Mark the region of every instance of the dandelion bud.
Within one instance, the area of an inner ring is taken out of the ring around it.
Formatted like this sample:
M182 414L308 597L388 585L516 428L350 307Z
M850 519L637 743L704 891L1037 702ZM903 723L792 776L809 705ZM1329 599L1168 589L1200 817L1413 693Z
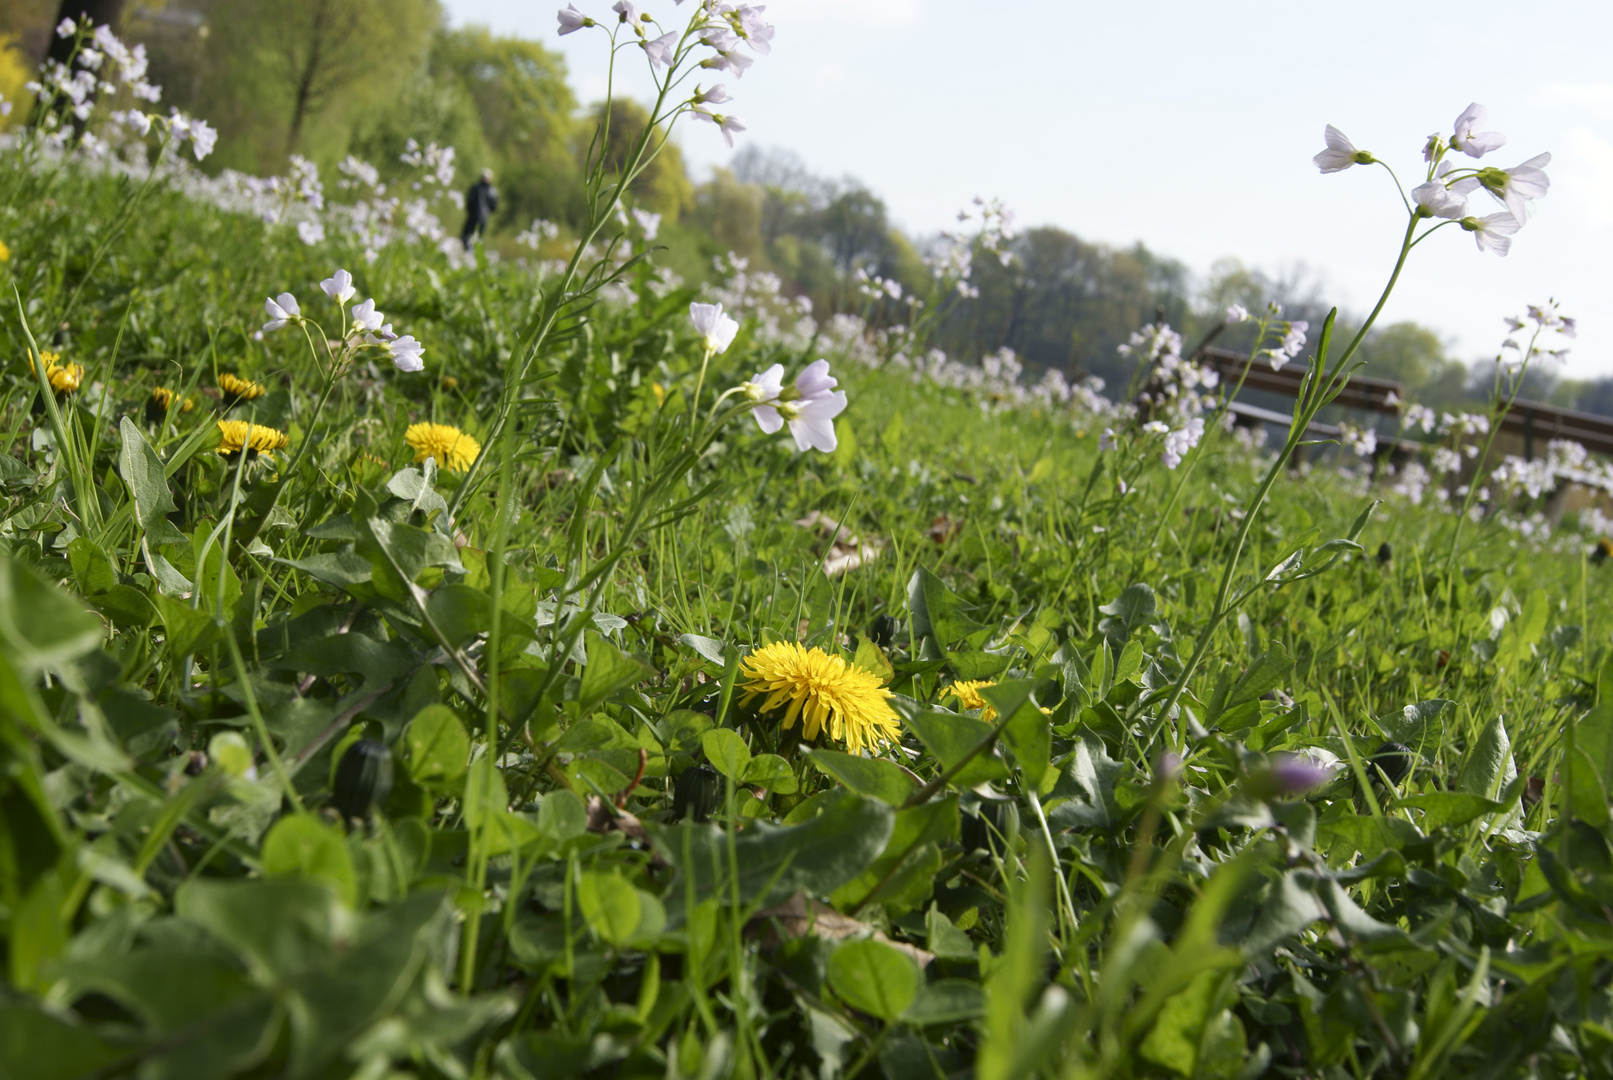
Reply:
M374 807L384 802L391 791L393 764L391 752L384 744L374 740L362 739L352 744L342 756L335 775L333 804L344 820L366 818Z
M1369 761L1369 774L1376 782L1378 773L1391 784L1398 784L1410 774L1414 761L1413 752L1407 747L1397 742L1389 741L1380 746Z
M721 804L724 788L723 777L708 764L700 763L687 768L678 778L674 787L672 814L678 819L689 818L696 822L707 822Z

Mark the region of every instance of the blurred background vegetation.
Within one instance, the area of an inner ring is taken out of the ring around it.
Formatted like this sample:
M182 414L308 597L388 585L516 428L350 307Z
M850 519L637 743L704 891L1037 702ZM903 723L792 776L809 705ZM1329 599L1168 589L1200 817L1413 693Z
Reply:
M86 12L148 49L152 81L164 87L164 102L206 119L220 130L218 148L205 167L268 175L282 173L292 152L311 158L330 181L337 162L351 153L394 175L407 140L455 147L461 187L483 167L494 168L502 200L488 243L494 250L517 255L514 237L540 218L567 228L582 219L581 164L603 103L577 100L562 58L538 42L498 36L481 27L450 28L440 0L6 0L0 7L0 94L15 102L52 43L57 20ZM986 260L973 281L980 295L954 305L931 343L965 359L1011 347L1031 371L1054 367L1072 378L1098 374L1117 392L1130 370L1115 350L1139 325L1161 318L1182 329L1190 347L1213 331L1230 302L1256 310L1275 298L1289 316L1319 324L1326 310L1324 281L1301 264L1270 273L1224 259L1203 276L1141 244L1122 249L1087 241L1061 227L1024 229L1007 267ZM878 324L907 318L903 305L871 310L851 279L860 268L923 294L930 273L922 257L939 238L904 236L883 199L852 177L820 177L791 152L748 144L727 168L692 177L674 140L636 187L635 205L662 215L663 262L691 282L711 277L714 259L732 251L756 270L777 274L787 294L808 296L818 317L849 310ZM1450 344L1429 328L1404 321L1377 329L1365 351L1376 376L1400 380L1424 404L1452 408L1487 396L1491 357L1454 357ZM1613 416L1613 376L1577 382L1536 368L1523 396ZM642 105L622 100L612 142L623 146L649 119ZM1243 343L1229 330L1216 343L1236 348ZM19 106L6 123L25 123L27 108Z

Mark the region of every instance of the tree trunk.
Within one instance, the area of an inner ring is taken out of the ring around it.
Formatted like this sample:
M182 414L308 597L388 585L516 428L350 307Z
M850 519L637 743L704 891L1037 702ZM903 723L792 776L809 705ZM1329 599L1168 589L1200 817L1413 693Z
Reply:
M108 24L116 31L120 26L127 0L60 0L56 22L52 27L47 58L65 64L72 52L73 40L56 35L54 25L59 25L62 19L73 19L77 24L87 20L96 25Z
M54 29L65 18L81 24L87 22L97 25L111 25L115 31L120 25L127 0L61 0L56 21L49 29L49 45L45 60L67 65L74 51L74 37L61 37ZM76 136L82 136L84 123L68 113L64 103L58 102L58 115L69 114ZM41 105L36 104L30 123L36 124L42 121Z

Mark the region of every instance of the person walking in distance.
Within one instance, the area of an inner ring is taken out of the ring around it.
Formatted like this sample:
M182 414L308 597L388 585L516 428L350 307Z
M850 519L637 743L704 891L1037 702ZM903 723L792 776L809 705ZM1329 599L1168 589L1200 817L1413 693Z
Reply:
M462 233L462 241L466 250L471 250L474 236L484 233L491 215L498 207L497 192L493 185L493 170L484 167L478 180L466 191L465 198L466 217Z

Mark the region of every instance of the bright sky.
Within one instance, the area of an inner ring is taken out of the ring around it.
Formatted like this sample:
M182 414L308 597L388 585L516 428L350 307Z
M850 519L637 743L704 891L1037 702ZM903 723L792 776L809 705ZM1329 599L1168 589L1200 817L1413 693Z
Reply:
M739 81L727 80L750 141L794 150L815 173L856 176L887 201L896 222L913 235L934 232L974 195L1003 198L1024 225L1055 224L1086 238L1125 246L1137 240L1202 272L1226 254L1271 271L1301 259L1326 277L1339 304L1363 314L1375 302L1396 251L1405 211L1381 167L1322 177L1310 162L1331 122L1415 185L1425 136L1444 130L1472 100L1489 107L1490 126L1510 139L1484 162L1505 167L1550 150L1552 189L1505 259L1477 251L1472 237L1451 226L1417 249L1383 318L1424 321L1452 339L1463 360L1495 355L1503 335L1502 317L1554 296L1579 321L1580 336L1565 375L1613 375L1613 71L1606 52L1613 35L1613 4L1603 0L1476 1L1458 6L1360 0L1345 4L1178 0L1149 3L1075 3L1057 0L769 0L775 47ZM557 38L553 0L445 0L454 24L479 23L561 49L584 101L604 96L606 55L599 29ZM679 139L696 175L732 156L712 126L691 124ZM639 1L670 26L689 9L664 0ZM609 17L607 0L575 0L586 14ZM1498 210L1480 193L1471 203L1480 214ZM628 89L641 94L650 85L634 71Z

